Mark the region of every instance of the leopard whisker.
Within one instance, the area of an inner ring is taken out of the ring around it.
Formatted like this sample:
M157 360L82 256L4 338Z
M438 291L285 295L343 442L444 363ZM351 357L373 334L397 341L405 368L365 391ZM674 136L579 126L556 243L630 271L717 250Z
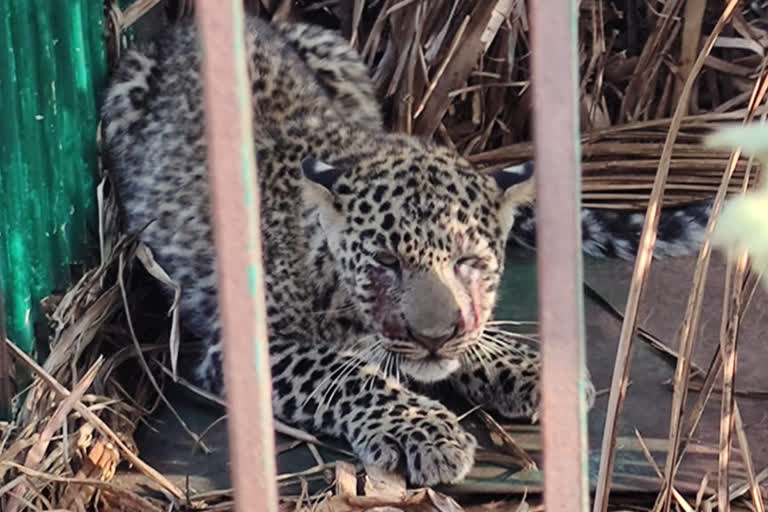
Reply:
M466 341L460 338L456 338L449 341L443 346L442 350L449 352L461 347Z
M366 364L368 356L379 346L375 344L364 349L359 353L355 354L345 353L344 356L349 358L342 366L327 375L321 382L317 384L314 391L304 400L303 405L317 393L322 389L324 384L329 380L331 380L330 386L325 391L321 399L321 404L326 403L326 398L329 392L334 391L338 386L350 373Z
M387 351L382 364L381 371L386 379L389 375L389 366L391 363L391 352Z
M539 361L538 351L524 346L518 346L513 349L514 356L522 361L534 364ZM483 340L483 344L488 348L497 351L500 357L508 356L512 347L507 343L492 339Z
M489 344L481 337L475 345L476 347L486 353L492 361L494 357L502 355L502 353L498 347Z
M388 378L393 378L397 380L398 370L398 355L396 354L390 353L390 363L388 369Z
M510 343L506 341L489 338L482 338L480 342L487 346L491 347L497 351L502 352L506 349L510 349Z
M500 356L504 355L504 349L509 347L506 344L500 343L498 341L491 338L481 337L478 343L478 345L482 346L491 352L495 355Z
M470 347L476 342L474 341L470 342L464 342L455 347L444 348L440 350L440 355L444 357L450 358L454 358L462 356L467 351L468 347Z
M537 349L521 342L522 341L530 341L517 339L509 340L501 340L491 337L483 340L486 345L495 347L503 352L508 352L511 350L522 355L529 355L537 353ZM534 346L538 346L535 342Z
M343 351L347 353L358 355L361 346L369 352L366 357L370 359L371 354L369 349L377 350L382 347L386 350L388 350L386 346L377 334L370 334L356 340L344 346ZM374 343L371 343L372 339Z
M364 368L368 368L373 370L364 378L361 388L363 391L371 378L371 376L376 374L379 370L381 356L380 353L380 348L377 343L376 349L369 356L366 364Z
M395 366L395 362L398 355L392 353L388 351L387 354L387 363L385 367L385 375L389 378L390 376L394 376L395 370L396 370Z
M539 341L536 335L531 334L527 334L515 333L508 331L499 329L487 328L484 330L484 334L488 334L493 336L497 336L514 339L521 339L538 343Z
M469 347L465 353L465 356L470 360L474 359L474 360L482 363L483 362L481 356L481 355L478 351L475 345L473 345Z
M370 373L366 379L363 385L363 389L370 389L369 386L372 387L376 377L383 373L382 366L387 360L389 356L389 352L385 348L380 348L377 355L373 356L372 359L375 357L375 362L373 363L375 367L373 372Z
M331 403L341 384L346 381L350 374L367 364L367 361L363 361L361 365L350 365L346 371L336 379L326 391L321 399L320 406ZM322 406L317 409L321 410Z
M355 340L346 344L342 345L342 350L348 350L353 351L357 348L368 343L372 340L376 340L378 337L374 334L369 334Z
M366 354L366 350L357 354L351 354L345 353L341 355L347 359L341 364L341 366L327 375L317 384L313 393L307 398L311 398L329 379L332 379L344 370L345 370L347 366L359 363L360 364L364 364L366 360L362 357Z
M487 322L486 321L486 325L492 326L499 325L512 325L516 326L529 325L536 325L539 323L535 321L522 321L500 320L492 320Z
M538 337L538 333L521 333L512 331L505 329L493 327L485 327L484 332L497 334L504 336L535 338Z
M494 333L489 333L489 336L496 341L501 344L508 343L520 342L524 342L536 345L540 345L540 340L534 338L523 336L511 336L501 335Z
M462 354L461 358L460 363L462 367L469 367L474 361L477 357L472 347L468 347L468 349Z
M489 361L486 361L486 357L483 357L488 355L483 353L482 346L478 344L470 346L470 350L475 356L481 364L485 371L487 376L491 376L492 374L490 370Z
M305 405L314 395L323 390L323 385L330 380L329 386L325 390L320 400L321 404L325 402L325 398L328 392L334 388L347 372L361 367L365 362L363 359L355 357L349 357L341 366L322 379L315 387L315 389L305 399L301 405Z
M389 377L389 374L391 362L395 355L393 354L385 348L382 348L381 352L382 354L378 370L380 374L379 377L383 376L385 379ZM371 385L373 385L373 378Z
M399 354L407 357L408 356L416 356L423 355L424 351L415 349L404 351L400 351L387 349L391 352L395 354Z
M512 349L518 352L537 352L536 348L538 345L531 346L526 343L531 343L527 340L513 339L502 340L491 338L486 338L483 342L498 348L503 351L508 351Z
M394 353L418 353L419 349L416 348L412 345L408 343L398 342L394 342L386 346L387 350Z

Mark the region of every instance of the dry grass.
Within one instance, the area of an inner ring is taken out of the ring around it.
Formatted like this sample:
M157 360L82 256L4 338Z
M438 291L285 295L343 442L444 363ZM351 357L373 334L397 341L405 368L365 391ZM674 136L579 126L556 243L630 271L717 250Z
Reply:
M394 129L434 137L458 150L476 164L491 169L533 157L530 130L532 119L529 77L528 5L520 1L381 1L360 16L347 16L361 1L318 2L338 18L342 29L356 44L372 68L378 94L387 108L389 126ZM682 86L705 37L712 29L721 10L712 6L696 10L698 17L681 17L684 4L693 10L696 2L668 1L659 13L632 1L581 1L580 45L582 142L584 159L583 198L585 205L608 208L646 208L671 121L670 116L679 102ZM728 29L738 35L714 41L715 51L704 59L703 65L681 107L680 128L670 158L664 205L714 197L729 153L704 149L697 142L715 124L742 119L753 79L761 74L762 57L752 51L720 50L721 45L758 49L748 43L767 38L759 23L737 12ZM740 161L729 190L737 192L744 178L745 164ZM312 19L315 11L294 10L281 13L281 18Z
M753 9L740 5L719 23L726 3L699 0L655 2L632 0L583 0L580 4L579 45L584 204L595 207L644 209L707 198L721 204L726 194L743 191L755 181L756 173L740 155L701 147L699 138L717 125L765 115L767 25ZM154 344L139 344L128 306L133 293L126 278L137 264L150 268L163 286L173 286L151 263L151 255L132 238L117 233L114 202L100 190L102 264L88 272L65 296L49 298L52 352L43 367L0 340L0 363L12 356L33 376L31 386L17 397L23 402L16 422L0 425L0 510L115 509L156 511L188 507L230 511L232 504L229 489L190 497L139 458L132 440L136 427L164 400L164 380L177 377L178 329L163 332ZM528 3L518 0L328 0L322 1L246 0L252 10L277 19L307 20L336 26L358 48L370 67L391 129L432 137L454 148L481 168L493 169L533 157L530 130L533 119L529 81ZM733 432L743 454L750 454L733 388L739 322L757 283L742 261L730 271L720 348L707 369L696 403L686 409L693 349L710 255L709 244L701 250L677 352L668 352L679 362L674 381L675 412L670 422L672 447L666 467L658 470L665 487L656 504L657 511L676 505L685 510L727 510L732 499L745 499L752 510L762 510L761 483L767 471L757 471L747 456L748 482L732 486L726 470ZM322 461L317 454L317 466L305 473L280 476L281 485L301 483L331 470L336 476L338 496L300 494L285 510L360 510L387 505L409 510L457 510L455 503L431 491L393 495L400 484L369 483L373 496L357 496L353 488L356 468ZM714 494L703 475L699 496L681 496L670 484L719 377L722 381L721 465ZM148 499L111 482L117 464L129 460L166 499ZM639 260L618 365L622 376L629 365L628 346L650 259ZM139 21L158 1L138 0L121 11L112 5L109 11L114 31ZM522 501L504 505L488 504L483 510L541 510ZM533 462L509 439L501 437L506 450L529 465ZM318 440L280 424L279 429L311 445ZM644 231L644 254L648 254L655 227L652 219ZM189 14L193 2L177 0L171 12ZM8 392L9 375L0 375L0 398ZM611 393L619 394L626 379L617 378ZM611 488L604 471L601 494ZM123 375L128 367L134 367L132 379ZM187 430L193 440L205 437ZM381 484L391 494L381 497ZM622 404L615 398L613 412ZM483 416L493 429L493 418Z
M49 297L47 304L51 326L51 352L43 367L4 339L2 344L33 377L32 383L19 397L22 402L16 421L2 429L5 447L0 458L0 480L5 484L0 491L0 509L11 511L48 509L85 510L94 500L103 506L140 505L146 510L161 510L160 506L109 483L122 459L129 462L156 483L157 489L176 499L184 498L184 493L136 455L133 434L139 422L154 409L159 395L148 383L146 373L127 380L123 373L140 353L160 353L157 347L147 346L138 351L132 346L125 330L121 296L126 288L115 277L122 273L138 247L134 238L117 235L115 221L115 205L111 197L105 197L103 183L99 186L101 265L87 272L69 292L61 297Z

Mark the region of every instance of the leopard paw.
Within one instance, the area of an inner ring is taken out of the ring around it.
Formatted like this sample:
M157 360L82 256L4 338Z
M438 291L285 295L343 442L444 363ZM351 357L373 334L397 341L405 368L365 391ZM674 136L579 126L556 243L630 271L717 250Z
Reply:
M419 486L430 486L441 483L455 483L461 481L473 467L477 443L474 437L463 429L456 416L441 405L426 398L413 396L408 405L401 403L394 405L382 419L377 413L373 421L368 418L353 432L351 442L355 451L364 463L373 464L387 470L394 470L404 465L409 483Z
M474 403L491 409L510 419L534 419L538 411L540 396L539 379L540 367L538 354L513 345L506 348L507 352L500 354L492 361L487 359L474 361L468 360L468 364L463 367L452 377L452 381L457 390Z
M455 483L464 479L474 465L474 457L477 444L476 439L462 428L454 414L446 410L436 412L431 410L428 415L420 420L416 419L409 430L403 433L403 448L406 455L409 480L415 485L430 486L440 483Z
M505 417L511 419L528 419L534 423L538 422L540 398L540 369L538 364L507 365L505 360L496 362L495 369L489 378L487 371L474 372L475 382L470 386L468 396L477 403L481 403ZM593 407L596 393L588 369L585 376L585 399L588 411Z

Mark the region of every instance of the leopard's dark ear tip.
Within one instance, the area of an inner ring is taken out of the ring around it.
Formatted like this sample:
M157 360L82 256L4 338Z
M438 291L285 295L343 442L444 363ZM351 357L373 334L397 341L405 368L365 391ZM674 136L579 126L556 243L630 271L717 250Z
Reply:
M302 160L301 165L303 176L310 181L325 188L329 191L341 175L342 170L326 163L315 159L312 157L307 157Z
M534 171L534 167L533 162L529 160L521 164L504 168L491 173L492 176L501 190L505 191L509 188L527 181L533 177Z

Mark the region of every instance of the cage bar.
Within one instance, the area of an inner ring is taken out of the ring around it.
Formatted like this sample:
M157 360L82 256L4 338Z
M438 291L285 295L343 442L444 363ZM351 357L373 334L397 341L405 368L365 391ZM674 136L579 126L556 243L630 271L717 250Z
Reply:
M227 394L231 469L236 511L277 511L276 467L271 399L271 388L263 279L259 200L252 137L250 87L248 86L242 0L230 0L223 2L196 2L196 17L200 28L204 54L203 64L205 116L214 236L217 254L220 305L222 326L224 375Z
M541 404L544 482L544 500L547 511L587 511L589 507L585 386L585 353L583 311L580 205L580 158L578 105L577 12L576 0L538 0L531 3L532 78L534 109L534 134L537 188L536 201L540 333L542 349L542 367Z

